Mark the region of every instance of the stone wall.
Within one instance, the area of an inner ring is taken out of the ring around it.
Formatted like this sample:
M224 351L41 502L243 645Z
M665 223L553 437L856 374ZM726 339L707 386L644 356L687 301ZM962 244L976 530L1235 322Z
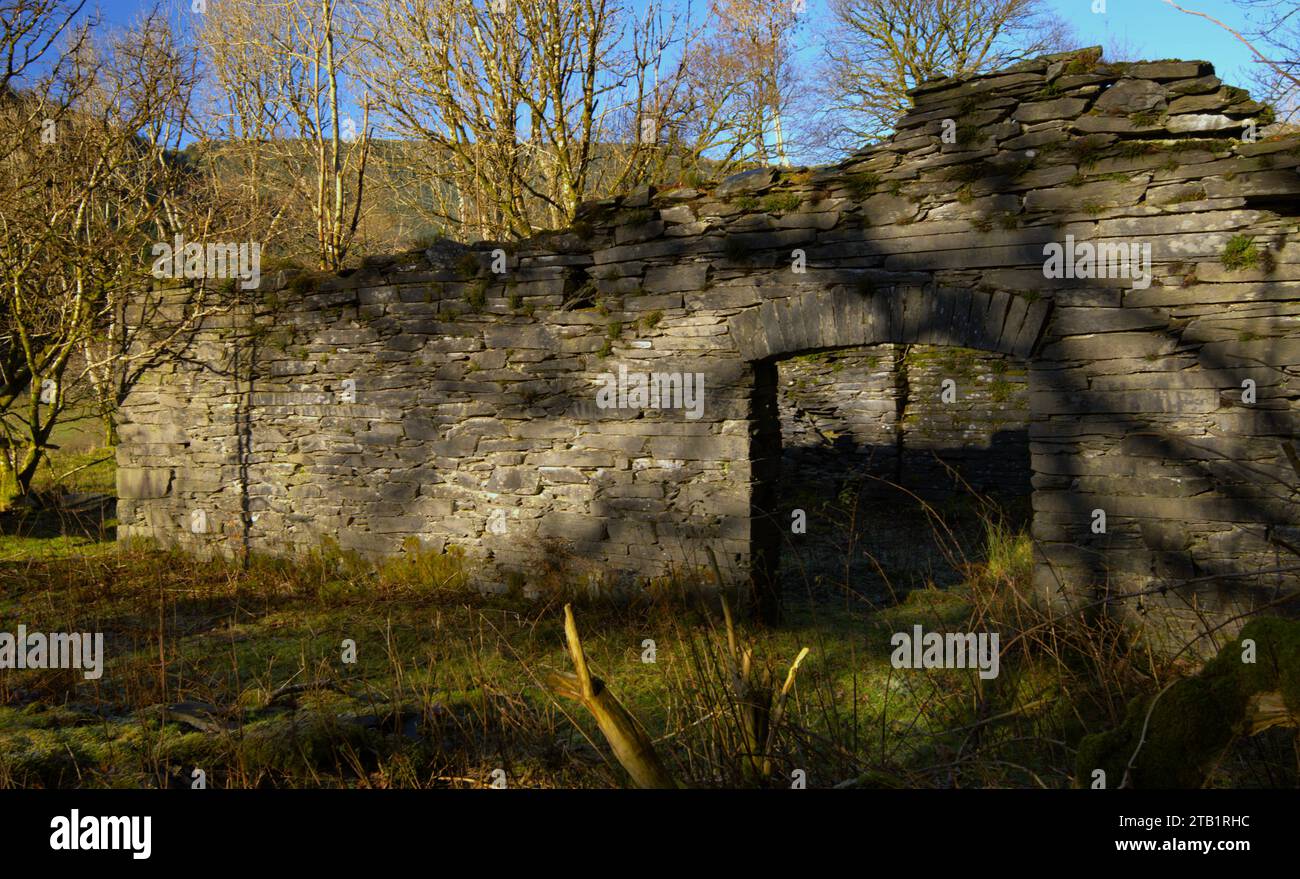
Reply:
M122 406L119 531L210 551L287 551L331 538L368 553L394 552L412 535L435 546L454 542L493 566L526 573L561 540L600 576L634 585L675 565L705 565L705 546L715 549L729 577L759 576L771 567L766 513L781 506L773 459L779 452L775 362L793 355L870 344L952 345L1025 360L1039 588L1058 599L1103 587L1114 593L1169 587L1160 619L1176 623L1269 599L1298 584L1277 541L1300 542L1294 445L1300 396L1300 241L1296 241L1300 138L1241 139L1267 109L1219 82L1206 62L1103 63L1085 52L1033 60L993 75L923 84L893 138L828 167L747 172L706 187L640 191L584 205L574 229L525 241L494 257L495 245L451 246L372 263L344 276L266 275L257 297L202 327L184 358L150 372ZM609 410L596 405L601 376L619 368L703 374L708 396L700 418L672 409ZM1149 284L1117 262L1102 277L1048 272L1051 249L1077 245L1151 248Z
M797 476L827 483L865 474L876 480L898 484L924 497L942 497L967 490L1012 495L1029 494L1028 401L1026 366L1005 355L953 347L880 345L859 349L844 349L796 357L778 363L779 407L781 416L783 480Z

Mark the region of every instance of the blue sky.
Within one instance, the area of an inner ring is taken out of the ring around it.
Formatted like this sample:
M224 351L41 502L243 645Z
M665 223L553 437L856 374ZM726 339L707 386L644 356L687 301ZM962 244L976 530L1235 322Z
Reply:
M1214 63L1221 78L1232 84L1247 85L1251 56L1249 50L1229 34L1206 20L1177 11L1162 0L1105 0L1106 12L1098 15L1091 10L1095 0L1046 0L1049 6L1071 25L1083 45L1115 45L1125 48L1132 56L1151 59L1170 58L1208 60ZM1207 13L1239 29L1248 27L1244 11L1231 0L1178 0L1181 6ZM108 21L126 25L149 4L140 0L93 0ZM809 0L809 15L819 15L826 0ZM171 6L188 11L189 0L165 0L164 7ZM223 0L206 0L214 4Z
M1048 0L1050 6L1073 26L1083 44L1106 46L1113 42L1127 47L1134 57L1149 59L1175 58L1212 61L1221 79L1230 84L1248 86L1252 55L1249 49L1225 31L1207 20L1178 11L1161 0L1107 0L1105 14L1094 14L1091 9L1094 0ZM1230 0L1178 0L1180 6L1207 14L1240 31L1248 28L1249 22L1242 9Z

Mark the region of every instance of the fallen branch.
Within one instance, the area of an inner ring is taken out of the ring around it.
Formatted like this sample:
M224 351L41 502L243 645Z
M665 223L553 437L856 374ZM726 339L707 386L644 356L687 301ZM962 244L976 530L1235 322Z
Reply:
M590 674L570 604L564 606L566 644L576 673L556 673L549 676L548 683L556 694L580 702L593 717L618 761L631 777L636 787L644 789L674 789L678 785L660 760L652 742L632 716L600 679Z

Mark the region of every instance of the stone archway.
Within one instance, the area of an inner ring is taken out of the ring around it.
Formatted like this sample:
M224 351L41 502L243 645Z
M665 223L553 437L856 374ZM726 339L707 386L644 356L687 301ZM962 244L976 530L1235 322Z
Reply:
M962 289L907 286L858 292L841 288L765 301L758 307L728 319L728 327L742 358L749 363L816 350L881 343L914 343L958 346L1028 358L1041 338L1050 317L1050 301L1028 295L1016 295L1000 290L989 293Z

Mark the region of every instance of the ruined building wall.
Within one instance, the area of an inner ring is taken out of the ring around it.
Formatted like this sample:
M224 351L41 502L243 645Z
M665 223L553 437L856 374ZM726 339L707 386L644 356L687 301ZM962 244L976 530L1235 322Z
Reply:
M743 577L765 539L760 524L784 505L770 466L778 359L863 345L943 345L993 352L1025 362L1038 586L1046 596L1144 591L1193 580L1160 598L1163 618L1189 620L1269 599L1298 583L1279 563L1279 539L1300 543L1299 475L1291 464L1300 405L1299 137L1249 138L1267 109L1220 82L1206 62L1100 63L1095 51L1037 59L991 75L923 84L893 138L824 168L753 170L706 187L640 191L584 205L575 228L511 246L501 273L491 271L493 244L444 248L371 263L345 276L268 275L242 312L213 317L182 360L150 372L121 407L119 532L211 551L290 551L329 538L370 553L396 552L407 537L459 545L491 566L528 572L550 541L564 541L600 575L633 583L703 559L712 546L730 576ZM708 395L698 420L679 410L610 411L596 405L599 377L619 365L703 375ZM1071 255L1104 245L1114 249L1106 271L1055 272L1050 250Z

